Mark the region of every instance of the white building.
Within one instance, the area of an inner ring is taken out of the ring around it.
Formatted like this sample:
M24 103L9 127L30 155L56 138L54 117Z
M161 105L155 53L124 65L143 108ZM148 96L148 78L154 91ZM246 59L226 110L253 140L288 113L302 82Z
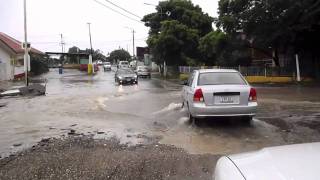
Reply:
M0 81L7 80L12 80L16 77L24 73L24 50L21 46L21 42L1 32L0 33ZM30 53L43 55L44 53L36 49L32 48L31 48L29 52Z

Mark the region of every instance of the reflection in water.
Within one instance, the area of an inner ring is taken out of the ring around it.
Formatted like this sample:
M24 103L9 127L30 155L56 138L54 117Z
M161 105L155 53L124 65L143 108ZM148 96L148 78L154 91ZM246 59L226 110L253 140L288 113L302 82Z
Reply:
M121 93L122 92L124 92L123 85L119 85L119 86L117 91Z
M98 108L102 109L106 107L105 102L106 101L110 98L104 97L100 97L96 99L97 105Z
M134 86L134 90L137 91L139 90L139 87L136 83Z

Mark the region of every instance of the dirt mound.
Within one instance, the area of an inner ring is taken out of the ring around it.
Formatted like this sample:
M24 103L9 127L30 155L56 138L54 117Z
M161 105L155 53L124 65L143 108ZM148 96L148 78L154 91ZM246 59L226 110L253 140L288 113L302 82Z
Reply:
M41 142L36 146L22 153L0 160L0 179L146 179L150 180L157 179L211 179L215 164L218 157L211 155L190 155L183 150L170 146L158 144L133 146L122 145L116 140L95 140L89 137L70 137L64 140L58 139L47 139Z

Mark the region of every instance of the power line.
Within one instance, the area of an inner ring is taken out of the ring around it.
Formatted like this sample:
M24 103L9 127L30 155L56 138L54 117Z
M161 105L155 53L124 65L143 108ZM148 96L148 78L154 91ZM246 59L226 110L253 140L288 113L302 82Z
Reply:
M98 41L94 44L101 44L112 43L127 42L132 41L132 39L127 39L123 40L119 40L103 41ZM77 43L88 43L85 41L67 41L68 44ZM147 37L141 37L140 39L140 37L135 40L147 40Z
M139 21L124 14L106 5L96 0L92 0L99 4L117 13L131 20L141 23L144 23L140 21Z
M37 42L31 41L32 44L60 44L61 46L61 42Z
M129 11L114 3L108 0L104 0L110 4L112 4L112 5L117 7L122 10L140 19L141 19L141 17Z

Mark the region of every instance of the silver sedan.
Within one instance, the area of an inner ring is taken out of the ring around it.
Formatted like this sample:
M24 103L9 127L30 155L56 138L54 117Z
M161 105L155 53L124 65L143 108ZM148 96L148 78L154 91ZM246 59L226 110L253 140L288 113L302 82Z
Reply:
M256 90L248 84L248 83L239 72L235 70L219 69L201 69L193 72L190 76L187 82L184 83L183 92L183 105L187 107L189 115L190 121L193 121L199 118L222 116L234 117L232 116L244 117L246 120L251 121L257 110L257 95Z

